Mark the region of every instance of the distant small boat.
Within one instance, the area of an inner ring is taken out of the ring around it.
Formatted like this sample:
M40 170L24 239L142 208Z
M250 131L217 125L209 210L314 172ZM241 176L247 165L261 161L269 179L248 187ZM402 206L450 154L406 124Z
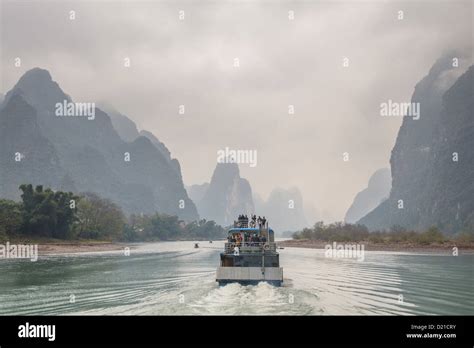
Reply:
M199 248L199 244L197 243L195 243L194 246L194 248Z

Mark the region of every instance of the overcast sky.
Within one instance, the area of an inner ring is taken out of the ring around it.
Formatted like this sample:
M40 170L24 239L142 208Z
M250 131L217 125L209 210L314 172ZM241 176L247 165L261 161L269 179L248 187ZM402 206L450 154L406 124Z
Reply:
M323 219L342 219L357 192L366 187L368 179L375 170L389 166L390 154L402 119L380 117L380 103L389 100L409 102L415 85L444 52L455 48L469 56L472 52L472 1L339 1L260 1L48 1L34 2L1 0L1 59L0 92L6 93L26 70L36 67L48 69L55 80L76 102L107 101L136 122L139 127L153 132L181 163L184 181L188 185L209 181L216 164L218 150L225 148L258 150L258 166L241 165L241 174L250 181L253 189L265 199L274 187L298 187L307 201L323 214ZM22 67L14 67L14 57L21 57ZM295 115L288 115L288 105L294 105ZM185 115L177 113L180 104L185 105ZM349 57L349 67L343 68L343 57ZM130 58L131 67L123 67L126 56ZM349 162L343 162L343 152L349 152ZM71 9L76 12L76 20L69 19ZM184 10L184 20L179 20L180 10ZM294 11L294 20L289 20L289 11ZM470 62L461 60L463 70ZM234 67L235 58L239 59L240 67ZM405 19L397 20L401 9Z

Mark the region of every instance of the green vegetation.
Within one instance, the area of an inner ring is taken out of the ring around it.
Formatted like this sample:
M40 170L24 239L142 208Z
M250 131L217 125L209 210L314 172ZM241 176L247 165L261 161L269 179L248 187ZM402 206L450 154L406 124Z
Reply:
M300 232L296 232L293 236L294 239L304 239L328 241L344 242L347 241L358 241L365 240L369 234L367 227L360 225L346 224L339 222L327 225L326 225L321 221L315 224L313 228L305 228Z
M22 191L21 220L22 218L21 233L28 235L32 235L62 239L68 239L72 237L72 225L75 220L75 216L76 212L75 203L79 197L76 196L72 193L68 193L59 191L55 192L49 189L44 190L42 186L37 186L34 190L31 184L29 185L21 185L20 190Z
M131 241L142 240L179 240L190 239L194 240L211 239L217 239L225 237L225 230L213 221L200 220L186 224L177 217L157 213L151 216L145 215L131 215L130 222L125 229L124 238Z
M122 238L124 229L127 221L125 216L119 206L107 199L104 199L93 193L87 193L81 197L77 205L77 210L75 228L76 237L88 239L105 239L109 240Z
M0 240L5 239L9 236L17 234L20 230L22 225L22 205L13 201L7 200L0 200Z
M197 240L222 238L226 235L224 229L213 221L203 220L187 223L174 216L156 213L152 215L132 215L128 220L118 205L93 193L87 193L80 195L76 195L70 192L54 191L50 189L45 189L41 186L20 185L22 201L0 200L0 240L24 238L32 239L57 240L75 240L130 241L182 240L189 239Z
M318 222L311 228L307 228L293 234L293 238L299 240L303 239L330 242L359 242L366 241L376 244L414 244L419 245L440 244L455 241L459 243L470 243L474 242L474 232L465 232L452 236L446 236L434 226L423 232L410 231L400 226L394 226L388 231L378 231L370 232L365 225L349 224L338 222L326 225L322 222Z

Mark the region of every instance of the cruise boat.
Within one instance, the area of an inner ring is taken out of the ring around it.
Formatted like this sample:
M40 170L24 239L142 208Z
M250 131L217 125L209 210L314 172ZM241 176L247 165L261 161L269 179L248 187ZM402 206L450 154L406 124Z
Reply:
M249 228L249 219L245 216L241 215L238 221L234 222L233 228L229 229L227 241L224 250L220 255L220 265L217 269L216 276L216 281L221 285L235 282L240 283L245 285L256 284L260 282L267 282L276 286L281 286L283 282L283 269L279 263L279 254L276 250L276 245L274 235L274 231L269 227L265 219L257 221L255 215L253 216Z

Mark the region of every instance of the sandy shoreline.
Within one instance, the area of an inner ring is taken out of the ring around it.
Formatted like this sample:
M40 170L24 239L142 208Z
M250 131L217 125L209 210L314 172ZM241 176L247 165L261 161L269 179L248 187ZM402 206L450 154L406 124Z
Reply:
M133 242L122 242L100 241L89 240L69 241L53 240L47 239L43 240L41 239L37 240L31 239L21 239L17 240L0 241L0 245L8 246L19 245L37 245L38 255L68 254L96 252L119 251L125 251L125 248L132 250L136 249L139 244L148 243L183 241L185 240L159 241ZM207 240L199 241L192 240L191 242L207 242Z
M81 253L88 252L93 252L116 251L125 250L126 247L132 249L136 248L135 243L124 243L105 241L71 241L49 240L37 240L21 239L19 240L12 240L0 242L5 248L16 245L37 245L37 249L38 255L61 254Z
M403 243L397 244L394 243L390 244L378 244L363 241L359 242L351 242L337 243L340 244L364 244L364 250L371 251L388 251L411 252L434 252L438 253L440 252L452 254L454 247L457 247L460 253L474 253L474 244L457 244L453 242L442 244L436 244L424 245ZM277 242L279 247L294 247L303 248L324 249L327 244L333 244L329 242L310 240L286 240Z
M106 242L101 243L38 243L38 255L61 254L79 253L86 252L96 252L113 251L117 251L121 250L124 251L126 247L133 249L133 248L130 244L122 243Z

